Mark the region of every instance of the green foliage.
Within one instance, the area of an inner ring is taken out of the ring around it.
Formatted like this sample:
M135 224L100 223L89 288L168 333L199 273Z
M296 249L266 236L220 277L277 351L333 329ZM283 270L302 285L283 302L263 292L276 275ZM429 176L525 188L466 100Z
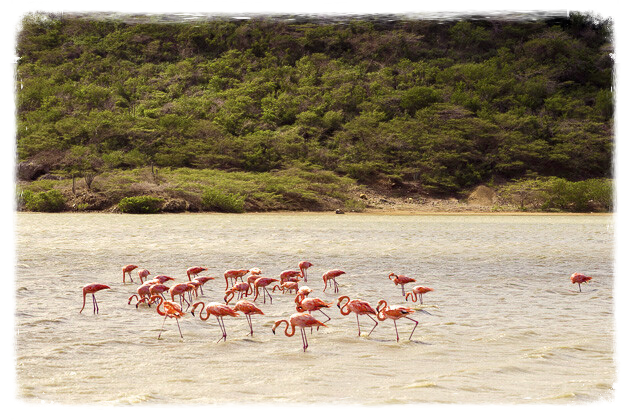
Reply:
M61 193L61 192L55 189L51 189L51 190L39 192L34 192L30 190L23 190L19 193L18 200L18 204L22 204L28 211L43 212L62 212L65 208L65 199Z
M266 19L197 21L193 23L126 23L121 21L34 14L24 17L16 48L19 57L16 76L17 148L18 159L38 161L53 153L58 157L46 166L52 171L79 174L142 168L152 163L163 168L194 168L202 170L249 171L261 175L294 168L320 167L362 182L389 179L429 193L456 194L478 183L497 178L517 179L527 176L560 177L572 182L611 176L614 103L611 23L586 14L572 13L568 17L530 21L485 20L425 21L400 18L384 22L353 19L343 24L307 18L289 22ZM321 202L296 186L272 192L257 190L258 196L244 201L254 208L263 202L291 206Z
M238 194L226 193L218 189L210 188L205 190L202 196L202 208L207 211L215 211L227 213L240 213L244 212L244 198Z
M136 196L134 197L126 197L120 200L118 207L121 212L125 213L148 214L158 213L164 200L160 198L151 196Z

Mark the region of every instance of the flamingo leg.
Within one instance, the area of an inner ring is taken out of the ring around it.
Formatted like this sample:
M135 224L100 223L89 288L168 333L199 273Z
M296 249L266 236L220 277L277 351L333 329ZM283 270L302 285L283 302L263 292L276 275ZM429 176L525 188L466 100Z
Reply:
M581 293L581 285L582 284L578 283L579 290Z
M399 337L397 329L396 320L393 320L394 322L396 333L397 337L397 341L399 341Z
M404 284L401 284L402 290L402 296L406 295L405 294L404 289Z
M325 291L327 287L328 283L328 281L326 280L324 280L325 287L324 287L323 291Z
M303 342L303 348L304 352L305 352L308 346L308 344L306 336L304 329L301 329L301 331Z
M270 304L272 304L272 297L270 293L266 288L266 287L263 288L264 290L270 298Z
M246 317L248 321L250 328L250 334L253 338L253 328L251 319L251 315L247 314Z
M163 324L162 324L159 335L158 336L158 340L161 336L161 333L163 330L164 325L167 317L166 316L165 314L164 319Z
M179 323L177 318L175 318L178 326L178 329L180 333L180 336L183 340L183 337Z
M331 318L325 313L320 309L319 310L322 314L328 318L326 322L325 320L324 323L329 321ZM357 316L358 318L358 315Z
M410 320L411 321L415 322L416 325L414 327L409 338L410 341L411 339L411 338L417 327L419 322L411 318L407 317L404 317Z
M423 296L424 295L420 294L420 303L423 304Z
M98 307L95 296L96 295L92 294L93 300L93 307L94 313L98 314Z
M201 295L203 295L203 291L202 286L201 284L199 287L201 291Z
M357 312L356 315L358 330L358 336L362 335L360 333L360 331L359 315Z
M375 322L375 325L374 326L368 335L369 336L376 327L378 324L378 323L371 315L367 314L366 315Z

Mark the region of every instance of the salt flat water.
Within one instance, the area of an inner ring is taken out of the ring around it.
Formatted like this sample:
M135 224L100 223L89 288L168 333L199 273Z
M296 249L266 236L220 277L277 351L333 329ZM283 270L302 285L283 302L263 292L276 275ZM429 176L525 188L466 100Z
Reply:
M174 214L152 215L19 213L16 218L16 361L18 398L25 400L76 404L85 402L110 404L323 403L395 404L408 403L526 403L561 404L612 399L615 380L613 274L614 232L612 215L410 215L281 213L277 214ZM369 338L372 321L361 317L362 336L358 337L355 316L342 317L335 305L325 312L332 318L320 331L307 332L309 348L303 353L299 330L293 338L271 330L275 321L295 313L294 296L274 293L273 305L256 302L266 314L253 316L254 336L249 338L246 317L226 318L227 342L216 342L222 334L214 317L204 322L188 313L181 321L182 340L173 319L167 320L161 340L157 339L163 319L153 308L126 304L140 283L122 284L122 265L135 264L156 274L167 274L184 282L187 268L202 264L215 279L205 284L202 302L221 301L226 286L221 274L228 269L259 267L265 276L277 278L282 270L295 269L302 259L312 262L307 285L313 289L312 295L334 303L340 295L363 299L375 306L380 298L397 305L405 303L401 290L388 279L389 272L406 275L435 290L424 296L424 305L408 302L410 307L430 311L411 315L421 323L409 341L413 323L404 319L397 322L401 340L397 343L392 320L381 321ZM94 282L107 283L112 289L96 293L101 314L93 315L90 299L81 315L82 285ZM340 293L323 292L322 272L338 268L348 273L339 277ZM578 270L594 278L579 293L568 277Z

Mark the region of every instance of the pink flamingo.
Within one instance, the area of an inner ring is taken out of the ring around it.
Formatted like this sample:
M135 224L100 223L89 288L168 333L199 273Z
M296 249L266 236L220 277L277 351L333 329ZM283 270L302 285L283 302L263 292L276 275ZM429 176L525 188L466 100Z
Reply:
M282 290L282 293L294 291L297 293L298 289L298 284L297 282L289 281L284 282L284 283L276 285L272 288L272 292L276 292L276 288Z
M191 287L186 283L179 283L174 285L169 288L169 293L171 296L173 303L174 301L174 296L179 295L180 299L180 304L183 308L183 303L184 301L188 304L187 308L189 307L191 303L187 301L187 300L184 295L189 289Z
M137 288L137 294L132 294L128 300L128 305L129 305L134 297L135 297L137 301L136 308L138 308L139 303L144 302L146 302L150 307L149 299L151 295L150 290L151 284L147 283L146 283Z
M313 264L307 261L300 261L298 265L299 268L301 273L301 277L303 277L304 278L304 282L307 282L307 269L313 266Z
M236 293L240 294L239 295L239 299L249 294L249 284L245 282L238 282L230 289L225 293L224 300L226 304L230 302L233 298Z
M322 311L322 308L329 308L334 302L327 303L322 300L318 298L302 298L296 305L296 311L301 312L307 311L310 313L313 311L319 311L328 318L324 323L328 322L331 318L327 314Z
M334 292L337 293L338 291L338 284L335 278L343 274L347 274L344 271L335 269L336 270L330 270L324 273L322 277L324 281L325 285L324 289L323 290L325 291L329 281L334 284Z
M157 275L159 276L155 276L153 280L157 280L158 281L162 284L166 282L167 281L174 280L174 278L166 275Z
M254 301L256 301L258 296L259 296L259 288L261 288L262 286L263 292L263 303L266 303L265 292L270 298L270 304L272 304L272 297L268 290L265 287L274 282L279 282L277 281L279 280L270 278L263 277L256 280L255 279L254 286L255 294Z
M163 284L158 283L156 284L152 284L149 289L150 295L153 296L158 296L158 295L164 298L163 293L169 291L169 287Z
M206 321L210 315L214 315L216 317L220 327L222 331L222 336L217 342L222 340L226 341L227 335L223 319L224 316L230 316L235 317L239 314L232 308L227 305L216 302L211 302L206 307L204 302L198 302L193 305L193 308L191 312L194 317L194 312L197 306L201 305L200 319ZM206 315L204 318L203 314L204 306L206 311Z
M395 285L401 285L402 289L402 295L405 296L404 287L405 284L416 281L415 279L405 276L401 275L397 275L393 273L389 273L389 279L393 281Z
M262 277L258 275L251 275L246 278L248 285L249 285L250 293L253 293L254 288L254 284L256 280L257 280Z
M164 317L164 320L159 333L158 338L159 340L167 317L176 319L181 339L183 337L179 323L177 320L185 315L180 305L174 302L170 302L164 299L159 296L152 296L150 301L151 303L156 300L159 300L158 306L155 308L158 314ZM160 307L164 307L164 311L161 310Z
M99 291L106 289L110 289L110 287L104 284L94 283L86 285L82 288L83 294L83 305L80 311L80 314L85 307L86 299L86 294L92 294L93 300L93 308L94 314L98 314L99 308L94 294Z
M129 275L130 280L133 284L133 278L132 280L131 272L137 268L139 266L130 264L123 267L122 266L123 278L123 283L125 283L125 279L127 272Z
M203 290L202 286L207 282L214 279L214 277L204 276L200 276L195 278L195 281L199 283L200 284L199 287L201 294L202 296L203 294Z
M250 271L247 269L241 269L239 270L228 270L224 272L224 277L226 281L226 290L228 290L230 286L229 285L229 280L232 280L232 283L236 281L239 277L242 281L242 277L248 273Z
M264 315L261 309L260 309L253 303L246 300L238 300L234 307L234 311L239 311L245 314L247 320L250 327L250 333L249 335L253 336L253 330L251 318L251 314L259 314Z
M312 291L313 290L306 286L301 286L298 290L296 294L295 301L295 303L299 303L302 300L312 292Z
M141 269L143 270L139 270L137 273L142 284L143 283L147 280L149 274L152 274L146 269Z
M383 321L387 319L392 319L394 322L397 337L397 341L399 341L399 337L397 329L396 320L403 318L408 319L416 324L413 329L409 338L410 340L419 322L407 316L416 311L408 307L398 306L394 306L390 307L385 300L380 300L377 306L377 312L378 310L377 319Z
M260 268L254 267L249 270L249 274L250 273L253 275L258 275L262 274L262 270Z
M284 319L275 322L272 332L275 334L276 328L283 323L286 323L285 335L289 337L294 336L296 327L300 328L303 343L303 347L304 353L308 346L306 335L304 329L308 327L318 326L316 327L322 326L326 327L326 325L309 314L303 313L294 313L288 320ZM291 333L288 332L289 326L293 327Z
M581 291L581 283L588 282L592 279L592 277L586 276L580 273L575 272L577 273L572 274L570 278L570 279L572 283L573 284L577 283L579 288L580 293Z
M417 302L418 298L418 294L420 296L419 299L421 304L423 304L423 294L433 291L434 289L427 287L419 286L415 286L412 290L412 292L407 292L405 295L405 300L408 300L410 296L413 302Z
M369 336L379 323L369 314L377 315L378 317L377 311L367 302L362 300L356 299L349 300L351 299L347 296L342 296L338 298L337 306L340 310L341 314L345 316L350 314L351 311L356 314L358 330L358 335L361 336L360 332L359 315L366 315L376 323L368 335ZM345 304L341 305L343 300L348 300Z
M301 276L301 272L300 271L290 270L286 270L280 273L280 282L283 283L291 278L293 278Z
M197 276L200 272L207 270L207 268L198 266L194 266L196 267L191 267L187 269L187 275L190 281L192 280L191 275Z

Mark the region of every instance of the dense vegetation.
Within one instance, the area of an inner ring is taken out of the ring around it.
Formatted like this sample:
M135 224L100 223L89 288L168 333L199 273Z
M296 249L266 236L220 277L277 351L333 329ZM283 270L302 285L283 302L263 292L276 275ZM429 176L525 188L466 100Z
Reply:
M288 171L299 173L301 183L321 173L345 186L348 180L397 192L457 196L484 182L494 185L553 177L571 182L611 177L613 110L612 78L613 70L610 22L573 12L569 17L534 21L482 20L439 21L354 19L345 21L252 19L245 21L216 20L182 23L126 23L122 21L38 15L25 16L17 41L17 160L38 166L34 176L85 177L94 191L106 191L99 179L115 173L151 167L151 174L179 168L197 169L198 183L205 176L225 177L225 171L270 176ZM294 207L322 206L316 199L304 200L309 188L281 196L264 186L254 190L218 189L205 179L209 189L197 188L198 209L233 211L269 208L250 196L255 193L287 201ZM333 187L340 202L355 203ZM127 191L126 196L143 195L148 191Z

